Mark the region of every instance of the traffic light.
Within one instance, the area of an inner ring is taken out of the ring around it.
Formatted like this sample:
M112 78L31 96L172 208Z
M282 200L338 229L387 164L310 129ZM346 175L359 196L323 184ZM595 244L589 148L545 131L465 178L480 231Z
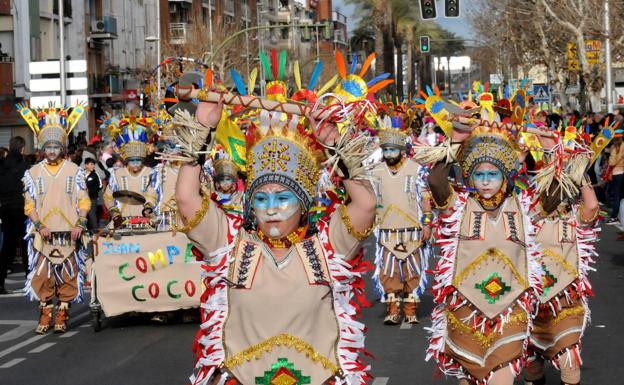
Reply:
M450 18L456 18L460 16L460 8L459 4L460 0L445 0L445 17Z
M421 15L423 20L431 19L435 19L437 16L436 5L435 0L420 0Z
M420 36L420 52L422 53L426 53L430 52L430 40L429 36Z

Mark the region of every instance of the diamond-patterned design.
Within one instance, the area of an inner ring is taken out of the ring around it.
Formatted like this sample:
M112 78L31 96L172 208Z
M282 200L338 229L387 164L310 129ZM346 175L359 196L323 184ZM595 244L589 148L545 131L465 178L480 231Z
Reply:
M255 378L255 385L306 385L311 384L311 377L302 375L300 370L296 370L293 363L289 362L287 358L278 358L278 362L271 365L271 370L265 371L263 376Z
M543 296L547 295L549 290L558 282L557 278L549 271L544 263L542 263L542 268L544 272L543 279Z
M488 278L480 283L475 284L475 288L479 289L483 293L490 304L494 304L500 297L511 290L511 287L507 285L497 273L493 272Z

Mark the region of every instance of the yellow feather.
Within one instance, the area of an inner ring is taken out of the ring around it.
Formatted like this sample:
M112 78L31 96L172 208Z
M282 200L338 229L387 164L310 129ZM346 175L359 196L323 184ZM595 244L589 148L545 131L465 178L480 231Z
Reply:
M301 82L301 77L299 67L299 62L295 60L293 68L294 73L295 83L297 87L298 91L302 89Z
M317 95L321 95L325 93L327 90L333 86L338 78L338 75L336 75L333 77L321 87L317 93Z
M257 77L258 72L257 67L254 67L251 72L249 77L248 84L248 93L249 95L253 95L254 93L255 85Z

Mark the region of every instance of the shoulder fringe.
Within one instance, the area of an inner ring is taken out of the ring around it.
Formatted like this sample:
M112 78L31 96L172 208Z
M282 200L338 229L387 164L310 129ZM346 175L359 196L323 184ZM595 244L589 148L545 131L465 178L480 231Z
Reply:
M356 290L363 287L364 282L362 277L363 267L359 258L347 262L344 256L334 252L329 240L329 223L322 220L319 224L319 231L318 235L327 257L329 272L332 278L332 289L334 301L334 309L339 328L339 338L337 352L340 367L345 378L335 377L335 385L364 385L372 378L370 374L370 365L363 360L361 354L366 352L364 346L365 334L365 325L355 320L360 314L360 305L356 300Z
M225 358L223 343L224 322L227 318L229 309L227 292L228 288L227 277L234 247L233 239L237 236L238 230L228 216L228 246L215 251L204 258L207 263L202 265L203 270L202 275L205 290L201 297L201 325L194 342L193 349L196 355L195 370L190 379L192 385L211 385L218 368Z
M432 289L436 306L432 313L432 328L426 328L430 335L429 339L430 343L426 355L426 361L434 358L437 362L439 370L446 375L462 378L467 378L479 385L487 384L494 372L489 373L485 378L480 380L473 377L464 370L462 366L444 353L447 334L447 321L445 313L447 309L456 309L469 303L452 285L455 258L457 254L458 238L462 218L467 202L468 192L457 193L454 205L450 214L440 216L440 224L437 230L437 244L441 249L441 255L434 270L434 281ZM535 228L527 215L531 200L530 195L520 196L520 204L523 214L528 271L528 279L530 287L516 302L528 315L527 335L533 326L532 321L537 309L536 303L538 295L541 291L542 269L538 261L539 251L535 241ZM471 327L484 332L487 319L475 309L471 315L462 321ZM523 343L523 355L507 364L515 375L519 375L524 367L528 341L528 337ZM513 309L511 307L497 317L493 332L502 333L509 319Z

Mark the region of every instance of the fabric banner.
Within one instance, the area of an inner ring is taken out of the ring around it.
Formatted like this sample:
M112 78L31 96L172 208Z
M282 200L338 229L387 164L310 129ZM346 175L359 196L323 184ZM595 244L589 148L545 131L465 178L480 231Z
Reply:
M130 312L157 312L199 307L200 297L203 290L201 282L201 262L196 261L195 257L191 251L192 245L184 233L161 232L159 233L125 236L118 240L111 238L99 238L97 242L97 253L94 265L96 281L97 296L106 316L113 316Z

